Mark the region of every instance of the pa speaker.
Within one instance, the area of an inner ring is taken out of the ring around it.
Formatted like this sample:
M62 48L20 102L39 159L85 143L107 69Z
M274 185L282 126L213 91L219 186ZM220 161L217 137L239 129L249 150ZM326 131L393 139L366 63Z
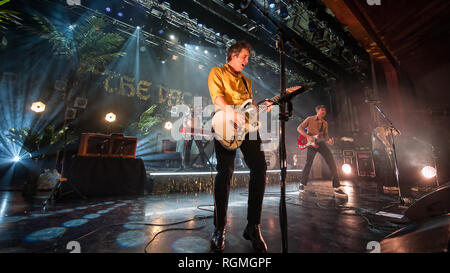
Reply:
M445 214L450 212L450 183L445 184L434 191L425 195L419 199L409 207L405 213L405 216L414 221L420 221L437 216Z

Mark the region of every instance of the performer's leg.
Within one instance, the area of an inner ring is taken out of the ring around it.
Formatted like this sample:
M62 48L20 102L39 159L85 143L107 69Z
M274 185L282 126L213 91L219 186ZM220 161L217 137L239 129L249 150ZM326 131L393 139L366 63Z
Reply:
M244 140L240 148L243 154L244 159L246 163L250 170L249 191L247 218L249 224L258 225L260 222L262 206L265 188L266 178L266 171L267 169L264 152L261 149L261 140L258 134L257 140Z
M314 160L315 154L316 156L317 149L310 147L308 147L307 150L307 158L306 163L302 171L302 175L301 184L305 186L307 185L309 174Z
M214 216L214 223L215 227L221 229L225 228L227 220L226 217L227 212L228 202L230 187L230 183L234 169L234 163L236 151L230 151L222 147L222 146L218 140L214 139L214 144L217 161L217 167L216 165L217 172L214 183L214 201L215 205Z
M334 188L338 188L340 186L340 182L338 173L334 158L329 148L326 143L321 143L320 142L318 152L322 155L326 162L329 168L332 175L332 179L333 185Z
M208 159L206 157L205 149L204 149L202 140L195 140L195 142L198 148L200 156L201 164L204 166L206 166Z
M184 168L189 167L190 167L190 159L192 143L192 139L188 139L190 140L184 140L184 149L183 166Z
M264 153L261 149L261 140L258 133L257 140L248 140L248 136L242 143L241 148L245 161L250 170L249 192L247 217L248 223L244 231L243 235L245 239L250 240L255 251L265 253L267 252L267 246L262 236L260 228L260 223L262 206L265 188L266 172L267 168Z

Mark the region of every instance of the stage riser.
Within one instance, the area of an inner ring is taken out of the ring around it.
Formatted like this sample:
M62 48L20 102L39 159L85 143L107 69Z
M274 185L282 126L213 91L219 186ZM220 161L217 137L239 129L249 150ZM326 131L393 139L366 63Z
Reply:
M149 176L149 184L151 182L152 194L184 193L209 192L213 192L213 185L215 174L211 175L200 175L166 176ZM235 174L232 179L230 187L233 188L248 188L249 174ZM266 181L266 185L279 185L280 181L280 173L267 173ZM299 183L301 176L301 172L296 173L288 173L286 179L286 183Z

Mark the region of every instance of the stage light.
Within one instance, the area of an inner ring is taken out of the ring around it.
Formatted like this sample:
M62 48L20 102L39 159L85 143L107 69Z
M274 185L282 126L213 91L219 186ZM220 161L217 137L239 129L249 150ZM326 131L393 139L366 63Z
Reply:
M123 13L122 12L118 12L118 14L116 14L120 17L124 16L123 15Z
M140 26L135 27L139 30L140 28Z
M109 113L105 116L105 120L111 123L115 121L116 119L116 115L113 113Z
M198 67L201 71L204 67L203 65L199 64Z
M41 113L41 112L45 111L45 109L46 105L43 103L39 101L37 102L32 103L31 107L30 109L35 112L37 113Z
M274 9L276 5L275 1L273 0L269 0L268 3L269 3L269 7L272 9Z
M14 162L19 162L20 161L20 157L18 156L14 156L12 160Z
M178 56L177 55L173 55L172 58L172 60L176 61L178 58Z
M422 174L425 178L429 179L435 177L437 172L435 168L430 166L426 166L422 168Z
M203 51L205 52L203 53L208 54L208 51L206 50Z
M73 30L74 29L76 25L70 25L69 28L71 30Z
M172 41L174 41L176 39L175 35L172 34L169 36Z
M164 32L165 31L161 29L157 32L160 34L163 34Z
M195 50L199 50L200 49L199 46L195 46Z
M165 64L165 60L162 60L161 63L164 64Z
M199 27L201 27L199 28L203 27L203 24L199 23L198 26Z
M81 0L66 0L66 3L71 6L77 5L81 5Z
M107 7L105 8L106 12L111 12L111 8L109 7Z
M350 164L343 164L341 168L342 168L342 171L346 174L351 174L352 170L352 168Z
M168 121L167 121L164 126L165 129L170 130L171 130L173 125L172 122Z

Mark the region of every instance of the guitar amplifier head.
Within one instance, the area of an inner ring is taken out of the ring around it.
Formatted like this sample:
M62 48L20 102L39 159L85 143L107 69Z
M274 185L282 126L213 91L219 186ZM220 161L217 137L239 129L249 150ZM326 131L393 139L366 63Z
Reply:
M80 147L79 145L78 156L104 156L109 154L110 146L110 136L106 135L90 133L83 133L81 136Z
M83 133L81 136L80 144L78 152L78 156L99 156L116 157L120 157L135 158L136 149L137 145L137 138L135 137L114 136L92 133Z
M114 135L111 139L111 156L113 157L117 156L118 157L125 157L134 158L136 153L137 143L137 138L133 137L126 137L120 136L116 137Z

